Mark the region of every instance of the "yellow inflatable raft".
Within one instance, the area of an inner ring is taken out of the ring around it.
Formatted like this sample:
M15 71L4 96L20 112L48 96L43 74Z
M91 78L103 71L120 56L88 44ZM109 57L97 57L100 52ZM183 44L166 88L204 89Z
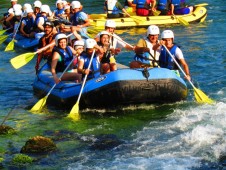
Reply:
M181 24L186 26L190 23L197 23L202 22L206 19L207 15L207 10L204 6L197 6L193 12L189 14L184 15L164 16L133 16L125 18L120 18L110 19L115 21L117 26L117 29L123 28L134 27L146 27L150 25L162 25ZM105 24L106 18L106 14L92 14L90 15L91 25L94 27L103 28Z

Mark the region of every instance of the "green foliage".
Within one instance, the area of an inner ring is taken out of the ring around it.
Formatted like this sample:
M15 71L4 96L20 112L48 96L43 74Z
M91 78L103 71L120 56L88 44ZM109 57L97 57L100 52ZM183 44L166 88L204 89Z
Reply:
M29 164L33 162L33 158L30 157L24 154L17 154L13 157L12 162L12 163L16 165L20 165Z

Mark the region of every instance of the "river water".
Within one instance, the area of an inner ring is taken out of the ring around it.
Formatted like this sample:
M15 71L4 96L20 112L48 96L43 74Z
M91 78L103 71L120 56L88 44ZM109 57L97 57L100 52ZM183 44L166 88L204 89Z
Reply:
M81 110L81 120L76 121L66 118L69 110L57 110L53 107L44 108L40 114L29 113L29 108L36 103L37 99L33 96L32 83L35 77L34 65L35 59L19 70L13 69L9 63L10 59L20 54L27 52L17 48L14 52L4 52L5 44L0 45L0 80L1 84L0 93L0 124L6 118L5 124L16 129L17 134L0 136L0 158L4 159L2 166L6 169L12 167L9 162L15 154L19 153L21 148L29 138L39 135L52 138L59 149L53 153L35 156L36 161L26 167L29 169L125 169L151 169L155 170L194 169L202 170L215 169L226 169L226 86L226 51L225 47L226 41L225 27L226 21L226 5L224 0L213 1L209 0L204 1L192 0L191 4L208 3L208 16L205 22L201 24L191 24L187 27L179 26L161 26L160 30L171 29L175 32L175 42L180 45L190 67L190 71L196 86L217 102L212 105L200 105L195 102L192 87L189 86L189 95L186 101L173 104L157 105L147 105L131 106L115 110ZM126 30L118 32L121 37L129 43L134 44L146 34L144 28ZM103 13L102 1L83 0L85 13ZM118 62L128 65L133 54L124 50L117 58ZM0 13L4 13L9 0L1 0ZM49 4L54 8L54 0L49 1L42 1ZM22 4L29 1L19 0Z

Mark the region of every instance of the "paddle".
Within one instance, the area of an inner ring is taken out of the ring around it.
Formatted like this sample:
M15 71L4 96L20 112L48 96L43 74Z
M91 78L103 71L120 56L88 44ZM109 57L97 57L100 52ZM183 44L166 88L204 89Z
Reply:
M154 16L156 16L160 15L161 11L155 10L156 11L152 11Z
M135 22L136 22L139 26L140 22L144 22L145 21L139 18L136 17L138 16L130 16L130 19L131 17L134 21Z
M188 26L189 24L187 21L180 17L178 17L175 15L172 16L177 19L179 22L181 24L185 26Z
M20 68L25 65L30 61L31 61L36 54L41 52L54 45L55 45L55 40L54 42L42 48L35 52L31 52L23 54L22 54L11 59L10 61L13 67L16 69ZM67 36L68 37L70 36L74 33L72 33Z
M200 103L206 103L210 104L214 103L214 101L208 97L205 93L200 90L201 89L196 88L190 80L188 80L191 85L192 86L194 90L194 94L197 102ZM162 45L166 50L168 54L169 54L176 64L180 70L184 75L186 78L187 76L179 64L174 57L170 52L165 45Z
M78 120L79 118L79 103L83 89L88 75L86 74L82 83L81 90L80 90L78 98L75 105L74 105L69 114L68 117L74 119L74 120ZM95 52L95 51L94 49L89 63L87 70L88 69L90 69L92 62Z
M0 44L2 44L7 38L13 34L12 32L11 34L5 35L1 35L0 38Z
M5 32L11 29L12 28L7 28L9 29L1 30L0 31L0 35L4 34Z
M48 97L51 93L53 89L54 89L57 84L55 83L49 91L46 96L41 99L32 107L30 111L32 112L36 112L42 109L45 105ZM61 79L64 74L68 69L73 62L74 60L77 56L74 56L70 63L68 65L60 76L59 79Z
M11 59L10 61L12 65L15 69L18 69L30 62L34 57L36 54L41 52L54 45L55 45L55 42L52 43L40 49L35 52L30 52L23 54L22 54Z
M116 36L112 34L112 36L116 38L118 40L124 43L134 49L134 48L135 47L130 44L126 42L121 39L120 39ZM149 60L154 61L157 65L159 68L158 61L157 62L155 58L150 52L149 50L148 54L149 53L153 60L152 60L148 58L145 59Z
M14 48L14 44L16 35L18 31L20 24L22 20L22 19L21 17L19 24L17 26L15 33L13 34L13 38L12 39L7 46L6 45L5 51L12 51Z

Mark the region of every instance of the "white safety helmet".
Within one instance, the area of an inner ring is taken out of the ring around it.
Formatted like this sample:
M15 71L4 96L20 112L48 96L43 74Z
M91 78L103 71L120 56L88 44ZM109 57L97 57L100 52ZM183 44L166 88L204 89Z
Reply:
M174 35L173 31L169 30L164 30L161 34L161 39L169 38L173 38L174 40Z
M14 12L15 16L22 16L23 13L22 10L17 10Z
M150 25L147 30L147 36L152 35L159 35L160 33L159 27L155 25Z
M64 6L68 5L68 2L66 0L62 0L62 2Z
M93 47L97 44L95 40L93 39L86 39L85 42L85 46L86 50L88 47L88 49L93 48L95 48Z
M32 8L31 4L27 3L26 2L23 6L23 10L25 11L25 10L30 8L31 10Z
M70 6L69 5L65 5L64 8L64 10L69 9L70 9Z
M59 44L58 42L60 41L58 40L65 39L67 40L67 36L65 34L61 33L59 33L55 38L55 43L57 47Z
M29 13L33 13L34 12L32 8L29 8L24 11L28 14Z
M106 35L110 36L109 32L107 31L104 31L100 32L100 37L102 35Z
M72 9L79 8L81 7L81 3L78 1L72 1L71 3Z
M17 2L17 0L11 0L11 2Z
M105 27L116 28L116 24L115 21L111 20L107 20L105 23Z
M13 9L14 11L18 10L22 10L22 6L19 4L15 4L14 6L13 4Z
M73 46L75 50L76 48L77 50L77 48L82 46L83 48L85 44L83 40L78 40L76 41L75 41Z
M40 9L41 12L49 13L49 6L47 5L42 5Z
M37 0L33 3L34 7L41 8L42 4L41 1Z
M61 0L57 0L56 3L56 8L58 4L61 3L63 4L63 1Z

